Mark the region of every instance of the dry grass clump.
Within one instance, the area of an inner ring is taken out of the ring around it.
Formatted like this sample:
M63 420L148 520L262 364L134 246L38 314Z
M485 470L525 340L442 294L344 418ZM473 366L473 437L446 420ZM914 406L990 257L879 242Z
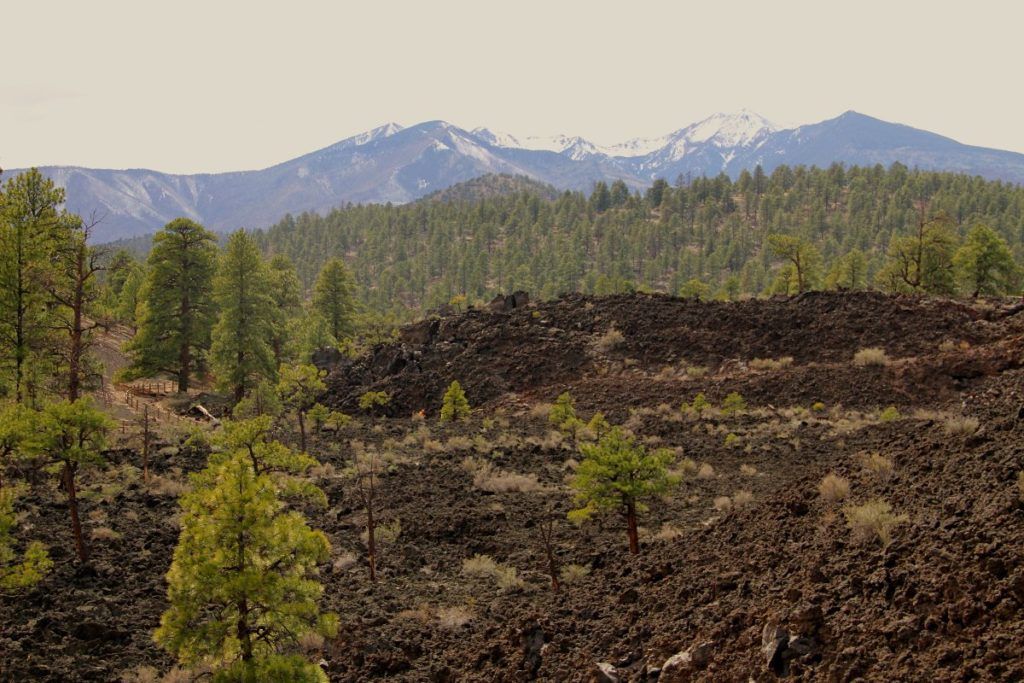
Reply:
M875 477L882 482L886 482L890 480L894 470L893 462L888 458L876 452L866 454L861 454L860 461L862 466L867 473Z
M557 430L549 430L543 438L536 437L532 436L527 439L527 443L537 446L545 450L558 450L562 448L566 436L561 432Z
M498 563L489 556L477 554L463 561L462 573L467 576L479 578L491 578L502 592L512 592L522 589L526 584L518 575L518 570L514 567Z
M830 473L824 477L818 487L819 494L821 495L822 499L831 504L838 502L844 499L849 495L850 489L850 485L848 480L833 473Z
M699 479L710 479L715 477L715 471L713 466L708 463L701 463L696 473L696 477Z
M697 464L692 458L684 457L670 473L682 479L693 477L697 475L699 468Z
M732 503L735 508L743 508L753 503L754 497L751 491L745 490L739 490L732 496Z
M945 432L952 436L958 436L967 437L976 433L979 429L980 423L977 418L964 416L958 417L950 417L945 420L944 425Z
M536 492L544 489L534 474L523 474L497 469L489 462L478 458L468 457L462 463L464 469L473 476L473 483L476 488L493 493L510 492Z
M462 572L466 576L478 578L487 578L493 576L499 564L491 557L487 555L475 554L474 557L463 559Z
M110 541L122 539L122 534L113 530L109 527L96 527L91 532L91 539L95 541Z
M298 645L301 650L308 655L320 652L322 650L325 640L324 636L314 631L307 631L300 635L298 639Z
M769 370L775 370L790 366L793 362L793 357L785 356L777 359L765 358L756 358L751 360L748 364L751 369L760 371Z
M151 474L148 486L151 493L161 496L174 497L178 497L187 492L190 488L186 482L169 477Z
M474 614L472 610L465 606L451 606L449 607L442 607L437 609L437 620L439 625L443 628L453 630L460 629L472 622L474 618Z
M875 347L860 349L853 357L853 364L859 367L878 367L890 365L890 360L884 349Z
M908 515L893 515L891 506L886 502L880 499L875 499L861 505L849 505L844 507L843 511L855 542L867 543L876 538L886 547L892 542L892 532L895 527L909 521Z
M688 377L692 379L698 379L702 378L708 374L708 368L705 366L700 366L690 365L686 367L685 372Z
M740 467L740 473L745 476L755 476L759 473L756 467L752 465L744 463Z
M315 479L330 479L336 477L337 473L335 467L330 463L319 463L308 470L309 476Z
M559 573L560 581L564 584L571 584L580 582L588 576L591 571L588 566L577 564L568 564L561 567Z
M618 347L624 342L624 335L613 326L607 330L604 334L597 338L593 343L594 350L598 353L602 354L606 354Z
M446 444L446 449L450 451L462 451L474 449L475 444L472 438L463 436L454 436L449 438Z
M334 572L341 572L353 566L357 563L358 559L355 553L348 551L346 551L339 554L333 561L331 566Z
M551 412L553 408L553 405L548 403L537 403L531 407L528 414L531 418L539 420L548 421Z
M715 510L724 513L729 511L732 509L733 501L729 496L718 496L713 499L713 506Z

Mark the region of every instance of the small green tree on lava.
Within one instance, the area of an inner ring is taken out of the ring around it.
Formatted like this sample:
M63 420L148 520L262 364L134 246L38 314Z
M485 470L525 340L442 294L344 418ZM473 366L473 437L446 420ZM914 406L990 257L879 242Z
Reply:
M337 616L320 612L317 603L324 589L316 579L319 564L329 559L330 546L324 533L310 529L300 512L286 511L269 474L257 474L249 457L241 448L231 456L213 464L193 478L194 490L182 497L181 533L167 577L169 606L153 639L187 666L202 664L213 666L215 682L294 681L304 683L328 683L323 670L299 655L301 639L310 635L333 636L337 631Z
M571 483L576 493L575 502L579 507L569 512L568 518L579 524L597 514L619 509L626 519L630 553L639 554L637 515L647 509L644 500L663 494L678 483L678 479L667 472L674 456L670 449L657 449L649 452L618 427L614 427L595 444L582 444L580 448L583 458Z
M440 422L454 422L469 418L471 411L470 406L467 400L464 392L459 382L455 379L450 385L443 397L443 404L440 413Z

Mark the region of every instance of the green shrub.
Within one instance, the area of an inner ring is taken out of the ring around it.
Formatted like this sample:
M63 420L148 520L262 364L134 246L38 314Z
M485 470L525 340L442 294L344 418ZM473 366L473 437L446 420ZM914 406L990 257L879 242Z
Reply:
M879 413L879 418L881 422L891 422L900 419L901 416L898 410L895 406L889 406Z
M463 390L459 382L455 380L450 385L443 397L443 403L440 415L441 422L454 422L469 418L471 410Z
M732 392L727 395L722 404L722 412L727 415L736 413L745 410L747 406L744 398L738 392Z
M369 391L361 395L358 403L360 410L368 411L378 406L382 407L388 405L390 401L390 397L388 393L383 391Z

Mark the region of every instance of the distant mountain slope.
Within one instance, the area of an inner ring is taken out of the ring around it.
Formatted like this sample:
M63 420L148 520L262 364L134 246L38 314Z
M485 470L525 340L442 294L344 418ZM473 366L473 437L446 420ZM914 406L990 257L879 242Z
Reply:
M605 148L578 137L521 138L480 128L468 131L442 121L430 121L406 128L392 123L263 170L213 174L175 175L142 169L112 170L71 167L47 167L40 169L67 190L68 206L73 212L106 214L96 238L106 241L153 232L177 216L191 217L218 231L270 225L287 213L322 212L346 203L405 203L484 174L524 175L559 189L588 190L596 180L621 180L634 189L646 186L654 179L738 173L761 163L767 172L782 164L828 165L834 162L863 165L901 163L926 169L958 171L1017 183L1024 182L1024 154L969 146L935 134L849 112L831 120L781 131L757 114L743 110L736 114L718 114L659 138L637 139Z

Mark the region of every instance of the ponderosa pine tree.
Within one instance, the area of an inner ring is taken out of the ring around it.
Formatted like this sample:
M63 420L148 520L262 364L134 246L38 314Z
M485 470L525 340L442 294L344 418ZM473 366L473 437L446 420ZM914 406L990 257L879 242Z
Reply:
M58 277L52 256L66 228L59 207L64 201L64 191L36 170L32 169L8 180L0 194L0 349L0 366L3 372L2 382L6 384L18 403L37 395L37 384L53 370L54 317L46 287Z
M918 215L911 234L894 236L889 243L886 262L875 278L879 285L890 291L921 291L933 294L949 295L955 293L955 284L953 256L957 246L957 238L953 231L951 219L943 211L929 216L926 202L919 202Z
M834 263L827 275L825 281L826 288L834 289L858 290L867 287L867 277L868 263L864 252L855 248L848 252Z
M669 474L668 468L674 457L671 450L663 448L648 452L642 444L638 444L618 427L613 427L595 444L581 444L580 449L583 456L570 486L576 491L575 502L579 506L568 514L570 521L580 523L599 513L615 510L621 511L626 519L630 553L639 553L637 516L646 509L644 500L664 493L678 482L677 478Z
M147 263L147 275L140 297L141 301L138 332L127 348L133 359L126 376L146 376L161 372L170 372L178 377L178 392L187 392L194 372L202 367L211 342L211 332L215 317L215 304L212 294L217 252L215 235L190 219L180 218L169 223L155 235Z
M219 307L219 318L213 330L211 353L213 367L220 385L231 392L236 404L243 399L247 391L264 379L273 380L277 376L271 342L274 335L274 301L271 295L269 272L254 241L243 229L231 234L220 260L214 288L215 300Z
M94 408L90 399L83 398L72 402L64 401L47 405L40 414L35 433L28 445L34 453L48 458L59 472L68 507L76 552L81 563L87 562L89 554L82 532L77 495L77 475L82 468L102 464L107 434L112 425L111 420L102 412Z
M977 225L969 233L964 243L954 255L953 260L957 275L965 291L976 297L980 295L1001 295L1018 291L1021 273L1005 240L985 225Z
M767 236L767 244L775 255L784 259L788 262L792 276L790 286L790 293L801 293L816 286L821 275L822 258L820 253L810 241L796 236L776 234Z
M468 419L471 413L471 409L463 389L457 380L453 380L443 397L443 402L440 414L440 422L456 422L461 420Z
M292 340L301 333L293 324L303 315L301 287L294 264L286 255L274 255L269 264L270 291L274 304L273 312L271 346L274 356L276 368L280 369L282 364L294 361L295 355L294 350L298 345Z
M354 336L356 328L356 314L355 285L351 274L343 261L339 258L333 258L325 263L318 276L314 288L312 301L314 310L327 324L328 330L337 343Z
M326 389L321 372L314 365L285 366L281 369L278 387L278 394L285 408L296 415L300 436L300 448L302 452L306 452L306 431L305 416L307 411L315 404L317 399Z
M60 347L67 379L64 395L67 400L73 402L79 398L87 373L87 354L93 343L92 334L100 325L95 316L96 303L100 296L100 291L97 285L97 275L105 269L103 265L104 249L89 246L89 239L96 222L84 223L78 216L67 214L62 217L67 226L64 237L55 247L53 257L56 267L55 277L48 286L49 294L57 309L56 324L67 335Z
M310 529L300 512L287 511L269 474L256 474L248 457L239 450L211 464L193 479L193 490L182 497L181 533L167 577L169 606L153 639L186 666L206 664L214 668L213 680L222 683L292 682L303 683L327 683L325 672L299 654L301 639L312 634L331 637L337 633L337 618L334 614L321 613L317 604L324 589L317 580L318 566L329 558L330 546L324 533Z

